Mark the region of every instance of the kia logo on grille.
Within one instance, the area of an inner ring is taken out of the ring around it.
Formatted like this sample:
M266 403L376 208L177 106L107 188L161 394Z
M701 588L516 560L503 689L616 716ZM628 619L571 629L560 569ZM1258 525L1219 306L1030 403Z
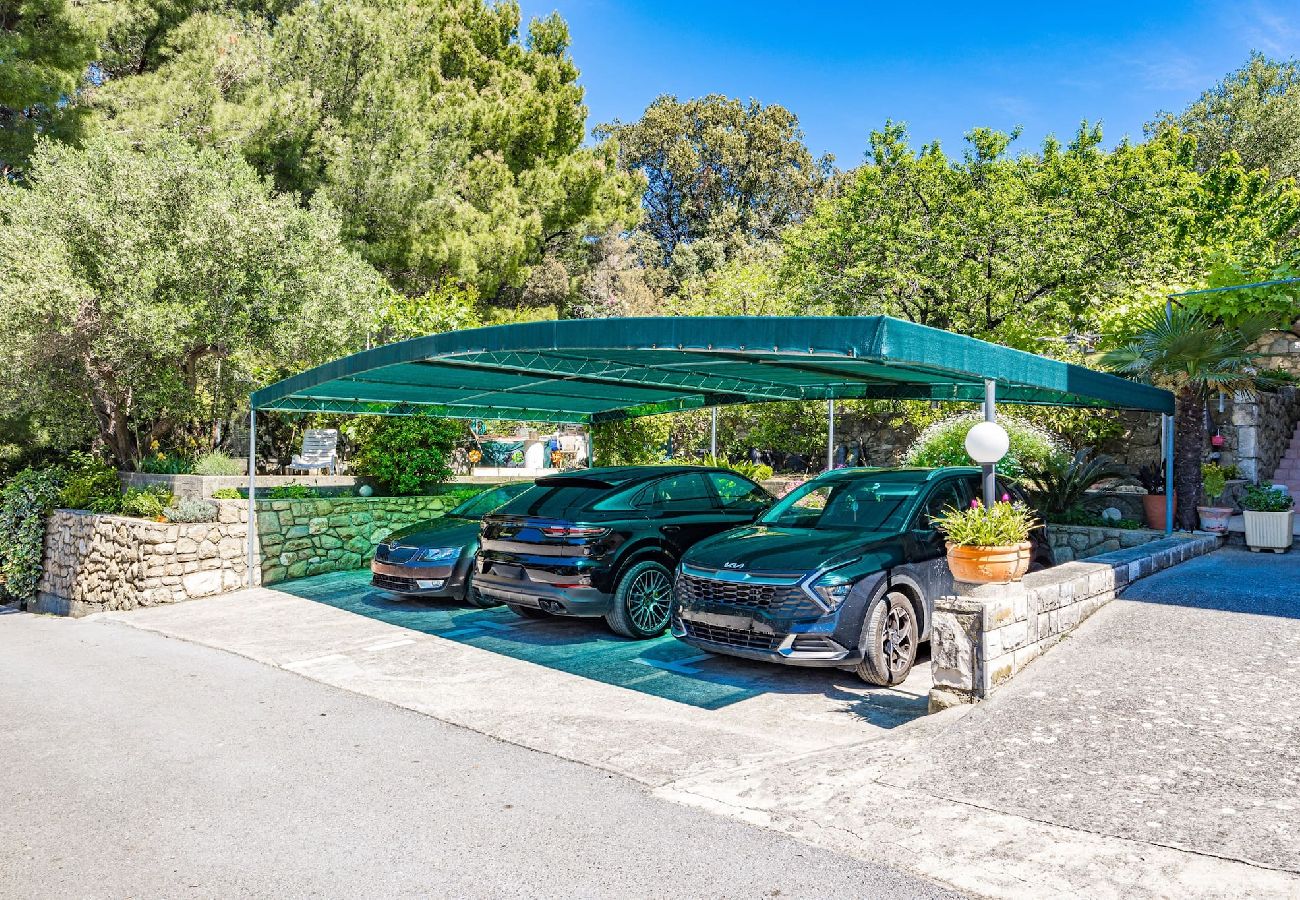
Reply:
M743 569L745 564L737 562L727 562L723 564L725 569Z

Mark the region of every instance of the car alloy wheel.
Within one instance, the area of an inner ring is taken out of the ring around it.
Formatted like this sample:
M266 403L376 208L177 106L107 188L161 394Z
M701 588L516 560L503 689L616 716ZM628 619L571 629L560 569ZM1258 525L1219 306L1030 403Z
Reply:
M885 624L883 645L882 650L890 671L905 671L911 668L915 655L915 630L910 612L903 606L897 605L890 608Z
M668 577L658 569L649 569L639 574L629 588L626 601L629 614L633 621L640 630L647 632L661 631L666 626L671 600L671 587Z

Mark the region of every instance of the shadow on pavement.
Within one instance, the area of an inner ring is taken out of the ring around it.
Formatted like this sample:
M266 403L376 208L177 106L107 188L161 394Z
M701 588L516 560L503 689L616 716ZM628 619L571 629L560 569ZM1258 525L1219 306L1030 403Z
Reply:
M273 585L276 590L394 625L572 674L704 709L717 709L763 694L820 694L845 704L844 712L880 728L893 728L927 713L927 692L904 685L894 689L871 689L850 672L831 669L795 669L708 654L666 635L650 641L635 641L613 635L599 619L524 620L504 607L482 610L444 601L401 599L371 587L367 571L309 577ZM928 648L923 648L917 667L928 667Z

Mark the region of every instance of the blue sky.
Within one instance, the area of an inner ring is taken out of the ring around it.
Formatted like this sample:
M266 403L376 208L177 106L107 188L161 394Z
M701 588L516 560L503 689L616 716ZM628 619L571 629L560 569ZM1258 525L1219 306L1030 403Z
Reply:
M1066 140L1084 118L1103 121L1108 145L1125 135L1141 138L1143 124L1159 109L1180 109L1257 49L1274 56L1300 56L1300 2L1181 3L1147 0L999 4L947 3L760 2L651 0L520 0L525 20L557 9L568 22L590 112L589 127L611 119L635 120L654 97L665 92L685 98L713 92L785 105L799 116L812 152L832 152L842 168L861 163L868 133L890 118L907 122L914 144L938 138L949 153L961 153L963 132L979 124L1006 130L1023 125L1022 149L1031 149L1050 133Z

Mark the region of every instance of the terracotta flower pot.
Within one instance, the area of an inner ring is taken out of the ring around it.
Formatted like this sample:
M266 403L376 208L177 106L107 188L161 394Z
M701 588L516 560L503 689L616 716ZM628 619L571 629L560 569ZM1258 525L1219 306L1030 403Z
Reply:
M1226 532L1233 512L1231 507L1212 507L1198 506L1197 510L1200 518L1201 530L1218 534Z
M1028 571L1032 556L1032 543L1027 541L1014 545L984 547L947 544L947 559L950 570L955 580L973 584L994 583L1007 583L1021 580Z
M1141 497L1147 526L1151 529L1161 531L1166 529L1166 495L1160 494L1146 494ZM1174 499L1175 510L1177 503L1177 496L1175 492Z

